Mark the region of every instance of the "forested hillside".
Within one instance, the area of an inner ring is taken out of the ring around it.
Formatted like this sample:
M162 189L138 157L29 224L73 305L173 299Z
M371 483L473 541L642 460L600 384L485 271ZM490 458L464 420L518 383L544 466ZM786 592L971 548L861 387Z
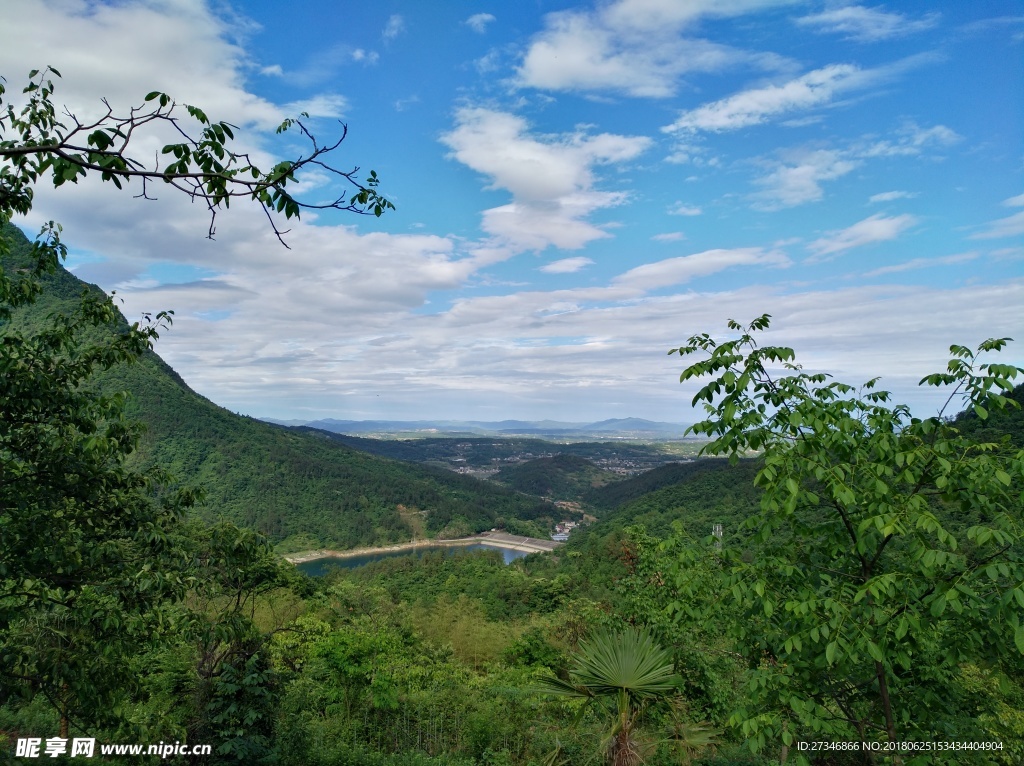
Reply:
M987 413L987 418L983 422L973 408L962 411L954 418L954 425L964 433L979 441L998 441L1005 438L1015 447L1024 448L1024 406ZM1024 405L1024 383L1015 387L1008 396L1020 405Z
M148 353L139 363L98 376L103 389L130 391L129 413L146 424L147 430L135 459L144 463L154 463L171 472L179 483L199 485L206 494L198 513L208 520L223 519L258 530L287 549L324 546L344 548L406 540L415 535L458 536L502 525L522 534L541 534L554 517L554 508L504 488L439 469L409 464L365 454L332 439L279 427L229 412L195 393L156 353ZM85 284L63 269L45 279L45 291L36 304L17 310L11 320L23 327L39 327L50 312L68 312L76 306ZM29 242L13 225L3 232L13 241L12 253L3 266L14 269L26 257Z
M522 492L555 500L576 501L586 492L594 488L606 485L619 479L620 475L600 468L585 458L564 453L549 457L539 458L502 469L495 475L494 480Z
M761 493L752 482L759 467L756 460L745 460L731 466L726 460L702 459L691 463L656 470L619 485L611 485L603 489L608 499L613 491L620 493L624 500L603 519L597 530L620 529L632 524L643 524L652 535L663 536L670 534L675 523L682 524L691 534L702 537L711 534L711 525L721 523L734 529L757 509ZM643 489L645 480L657 487L633 497L631 490ZM658 486L668 475L676 480L669 484Z
M591 506L603 509L612 509L646 494L684 481L697 472L709 470L710 466L706 459L681 463L670 463L632 477L589 490L584 495L582 499Z

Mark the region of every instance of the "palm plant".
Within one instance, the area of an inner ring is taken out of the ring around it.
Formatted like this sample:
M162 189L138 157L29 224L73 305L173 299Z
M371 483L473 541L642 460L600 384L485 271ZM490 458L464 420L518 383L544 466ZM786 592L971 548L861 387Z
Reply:
M644 713L652 705L670 701L677 697L681 679L674 671L671 655L658 645L647 630L628 627L619 631L604 631L581 643L579 651L573 659L568 680L550 676L540 679L539 690L549 694L587 700L585 707L596 706L603 710L610 720L610 725L600 746L610 766L635 766L642 761L641 740L637 731Z

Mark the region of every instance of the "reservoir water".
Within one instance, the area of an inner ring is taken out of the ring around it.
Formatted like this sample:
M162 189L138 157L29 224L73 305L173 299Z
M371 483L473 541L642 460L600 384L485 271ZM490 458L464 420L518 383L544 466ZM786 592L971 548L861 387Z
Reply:
M484 550L495 550L502 554L505 564L528 555L525 551L513 550L483 543L474 543L467 545L430 545L412 549L365 554L343 558L329 557L310 560L296 565L298 569L310 576L322 576L334 567L349 569L385 559L399 556L418 555L428 552L442 550L448 555L456 555L460 553Z

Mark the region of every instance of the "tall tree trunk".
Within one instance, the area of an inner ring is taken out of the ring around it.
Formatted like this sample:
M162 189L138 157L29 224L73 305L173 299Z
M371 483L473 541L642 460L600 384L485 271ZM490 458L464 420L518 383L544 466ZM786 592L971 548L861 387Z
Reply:
M67 714L67 709L68 687L65 682L62 686L62 691L60 711L59 737L66 740L69 735L69 720Z
M879 685L880 698L882 703L888 737L890 742L894 743L897 741L890 697L886 677L885 669L883 663L876 660L875 663L876 674Z

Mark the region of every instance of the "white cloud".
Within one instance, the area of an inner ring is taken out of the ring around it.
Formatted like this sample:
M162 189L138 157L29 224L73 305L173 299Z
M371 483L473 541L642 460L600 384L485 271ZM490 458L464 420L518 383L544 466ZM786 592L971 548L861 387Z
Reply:
M1024 260L1024 247L1007 247L993 250L988 253L989 257L998 261L1007 261Z
M841 230L831 232L827 235L810 243L807 248L815 254L807 261L811 262L827 260L827 256L833 256L850 249L880 242L889 241L897 238L905 231L918 222L917 218L908 214L886 217L879 213Z
M1010 216L989 222L983 231L973 234L970 238L975 239L1005 238L1024 234L1024 210ZM1024 193L1005 200L1002 204L1009 207L1024 207Z
M968 23L960 27L960 31L971 33L976 33L995 28L1005 27L1024 26L1024 15L1018 16L1001 16L985 18Z
M929 128L921 127L911 121L898 130L895 141L886 140L870 143L857 149L858 153L864 157L895 156L915 156L921 154L927 147L948 147L960 142L963 138L951 129L943 125L936 125Z
M795 19L797 25L814 28L816 32L842 34L851 39L862 42L874 42L903 36L935 27L941 18L940 13L930 13L919 19L911 19L901 14L884 12L881 8L870 8L863 6L854 5L831 9Z
M487 13L478 13L472 15L466 19L464 23L472 29L475 33L482 34L485 32L488 25L497 19L494 15Z
M277 64L261 68L259 73L265 76L275 76L279 77L283 75L283 70L281 66Z
M589 265L593 265L594 261L586 257L572 257L551 262L541 267L540 271L547 273L559 274L574 273L579 271Z
M668 232L652 236L651 239L655 241L664 242L676 242L686 240L686 235L682 232L675 231L677 232Z
M683 113L670 125L662 129L667 132L720 131L733 130L759 124L789 112L828 105L838 94L867 87L875 79L872 72L849 64L837 64L824 67L779 85L770 85L747 90Z
M720 71L741 64L776 70L785 63L781 57L769 54L754 54L705 40L683 37L684 27L700 18L708 16L729 17L784 3L789 0L738 0L731 2L704 0L617 0L592 11L563 11L546 15L544 30L535 36L517 72L517 85L552 90L612 91L632 96L664 98L675 94L679 77L690 72Z
M623 192L596 192L594 166L624 162L639 156L652 143L647 137L606 134L591 135L578 131L567 135L535 137L529 134L529 127L525 120L512 114L481 108L464 108L457 111L455 128L440 138L452 151L450 156L490 178L489 189L507 189L513 196L512 203L484 212L483 229L513 249L542 249L550 244L567 249L580 248L589 241L609 235L584 219L594 211L624 203L626 197Z
M734 130L760 124L794 111L805 110L829 105L840 95L874 86L932 58L928 55L918 55L887 65L871 69L863 69L853 64L831 64L783 83L752 88L682 113L676 121L661 130L670 133L716 132Z
M779 290L763 286L743 286L721 291L680 291L670 295L638 299L606 290L563 290L461 299L452 309L416 327L413 338L380 364L397 364L400 350L408 350L400 363L414 366L424 385L417 407L428 401L450 402L448 411L457 412L480 406L478 393L493 383L504 401L565 418L574 406L581 412L635 412L639 406L660 420L692 420L689 401L701 383L678 385L679 360L663 353L692 333L705 331L724 337L726 318L746 321L764 312L773 314L772 329L762 338L766 344L793 346L806 369L834 372L839 380L855 384L881 374L883 387L895 391L896 401L912 403L916 413L931 414L941 404L942 392L917 387L920 377L945 367L950 341L974 345L989 336L1013 334L1024 323L1024 283L1019 280L1001 285L971 286L950 290L910 286L877 286L815 291ZM995 326L989 313L973 310L934 313L934 305L1006 307ZM375 372L376 385L401 391L400 385Z
M668 27L676 29L690 25L703 18L729 18L792 3L794 0L618 0L602 9L603 20L610 25L641 32L651 32Z
M348 108L348 102L343 96L336 94L320 94L312 98L287 104L283 108L285 112L291 115L306 113L313 117L341 118Z
M504 257L526 250L540 251L550 246L566 250L580 249L591 241L610 237L605 230L585 220L588 215L600 209L620 205L625 199L625 194L592 192L568 195L555 200L537 202L519 201L483 211L481 228L508 249Z
M935 147L946 147L960 141L961 137L946 126L940 125L924 128L912 123L908 123L896 131L894 139L862 139L841 149L799 148L780 150L774 158L754 161L769 172L753 181L763 189L752 196L755 209L773 211L821 200L824 196L822 182L835 180L848 174L866 160L893 157L918 156ZM892 191L873 195L868 202L877 203L918 196L904 191Z
M849 158L840 151L818 149L814 150L791 150L784 153L781 160L762 162L772 170L754 182L764 189L753 195L755 207L765 210L777 210L820 200L825 195L820 182L838 179L857 167L860 162Z
M699 206L689 205L676 201L673 205L669 207L667 211L669 215L684 216L690 217L702 215L703 211Z
M592 413L692 421L688 403L695 390L677 383L680 364L663 353L694 331L723 332L726 317L747 320L766 311L775 317L767 341L797 347L800 361L854 383L882 373L898 397L930 412L930 392L915 388L920 376L944 367L949 342L976 343L991 335L1013 335L1024 323L1024 281L941 290L918 287L881 287L810 291L756 285L758 271L785 267L786 257L770 249L717 250L631 268L603 287L479 296L463 292L451 307L424 312L433 291L462 288L480 264L459 255L459 244L448 237L359 234L350 226L295 225L287 255L270 236L255 210L239 207L223 218L218 242L203 242L204 220L184 200L168 197L154 205L130 200L112 190L86 188L65 193L40 188L39 215L64 221L67 240L127 264L173 258L218 269L219 277L190 284L123 292L128 317L159 308L176 308L175 327L160 340L157 350L200 393L233 410L281 416L391 417L548 416L582 420ZM727 290L671 289L726 270L737 278ZM963 305L963 312L934 312L935 305ZM1001 307L996 325L992 313L973 307ZM210 311L224 317L211 330ZM123 226L127 204L133 225Z
M672 152L664 160L671 164L691 164L697 167L717 167L720 163L719 157L713 155L708 157L709 152L707 148L701 144L699 138L688 140L679 139L673 142Z
M171 3L128 3L104 4L80 0L64 0L60 3L25 0L3 5L3 22L0 26L0 70L8 80L8 95L19 92L29 69L51 64L66 76L56 83L55 97L83 119L102 113L102 97L121 109L140 104L147 93L156 89L168 93L178 102L203 105L212 116L241 126L276 127L287 114L278 106L245 90L243 73L250 63L245 50L227 40L229 24L211 12L203 0L183 0ZM183 55L183 41L187 41L189 55Z
M367 64L376 64L379 60L379 54L375 51L367 51L361 48L355 48L350 51L349 55L353 61L360 62Z
M452 156L464 164L491 177L492 183L488 188L505 188L519 199L545 201L559 198L591 187L594 181L592 165L620 162L635 158L652 143L646 137L603 134L593 136L580 133L548 137L534 137L528 134L529 126L523 118L507 113L481 108L463 108L456 113L456 127L442 137L442 142L452 149Z
M918 196L917 192L910 192L898 190L884 192L872 195L869 199L869 203L877 203L893 201L900 199L910 199Z
M820 114L816 114L797 118L794 118L782 121L780 124L786 127L796 128L819 124L824 121L824 116Z
M390 40L395 38L405 30L405 23L403 17L398 14L392 14L388 19L382 32L382 37L386 40Z
M380 57L377 51L369 50L344 43L338 43L326 48L312 50L306 53L305 59L301 66L284 71L282 76L287 86L305 89L320 86L331 87L344 80L341 76L342 70L354 63L367 67L376 65Z
M979 257L979 253L973 251L964 253L941 257L931 258L918 258L908 261L879 268L863 274L868 278L889 274L943 265L954 265L974 260Z
M612 283L613 287L620 287L644 292L686 283L695 278L705 276L738 266L750 267L757 266L787 267L791 262L783 253L776 251L765 251L760 248L741 248L732 250L716 249L690 255L668 259L634 268L615 278Z
M502 67L502 53L500 50L492 49L487 54L473 61L475 67L480 74L488 74L496 71Z

